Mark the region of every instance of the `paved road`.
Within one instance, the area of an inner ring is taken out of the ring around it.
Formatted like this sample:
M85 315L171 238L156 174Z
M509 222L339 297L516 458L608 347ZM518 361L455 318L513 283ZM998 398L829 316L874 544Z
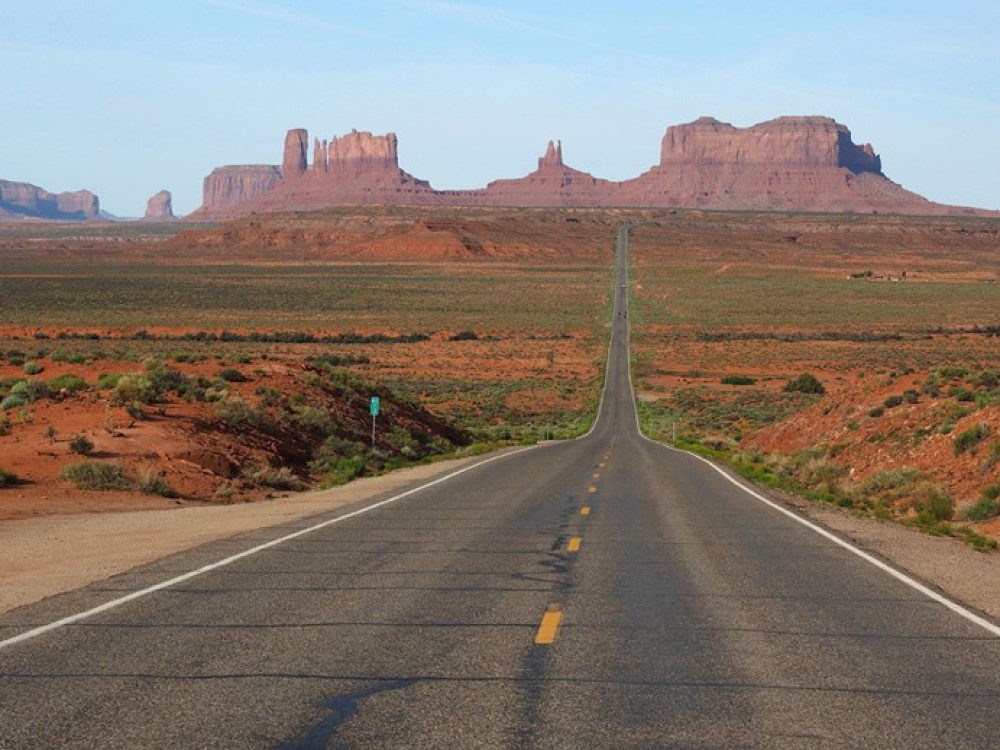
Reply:
M1000 639L744 491L702 461L646 441L638 435L628 377L621 277L605 399L595 430L585 439L511 453L429 488L304 534L96 614L11 644L9 638L339 516L333 514L200 548L85 589L0 616L0 714L0 747L251 747L284 748L361 747L880 747L997 747L1000 743Z

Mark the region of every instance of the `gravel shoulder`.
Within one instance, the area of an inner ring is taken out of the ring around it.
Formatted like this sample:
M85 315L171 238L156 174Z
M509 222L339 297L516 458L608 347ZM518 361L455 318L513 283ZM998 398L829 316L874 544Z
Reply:
M53 516L0 523L0 613L96 582L138 566L211 541L321 513L437 478L480 459L473 457L403 469L384 476L358 480L342 487L297 495L259 503L133 512ZM1000 622L1000 553L979 553L952 538L930 536L889 522L859 517L838 508L784 498L801 513L970 608Z
M481 459L470 457L403 469L382 476L362 479L340 487L254 503L129 512L49 516L0 522L0 613L99 581L141 565L212 541L322 513L408 487L419 482L432 480Z

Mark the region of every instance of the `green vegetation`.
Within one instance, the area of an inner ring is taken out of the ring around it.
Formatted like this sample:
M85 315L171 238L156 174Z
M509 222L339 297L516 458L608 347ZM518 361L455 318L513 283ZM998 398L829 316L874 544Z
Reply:
M158 473L150 469L139 471L135 481L135 486L140 492L167 498L172 498L177 497L177 493L169 485Z
M23 366L23 372L27 375L36 375L42 372L44 369L41 365L35 362L26 362Z
M1000 483L994 483L982 489L981 498L972 505L965 508L962 513L963 520L975 522L987 521L1000 515Z
M3 487L13 483L14 481L14 476L2 468L0 468L0 487Z
M809 373L803 373L793 379L788 381L784 386L783 391L791 393L818 394L826 394L825 388L822 384L815 376Z
M134 485L127 477L123 466L117 462L104 462L88 460L66 465L60 470L60 477L71 482L79 489L108 491L113 490L128 490Z
M748 385L753 385L757 383L756 379L747 376L737 375L728 375L721 378L721 383L727 385L733 385L737 386Z
M84 435L79 435L71 440L68 446L71 452L81 455L86 455L91 453L94 447L94 443Z
M955 436L953 442L954 452L956 456L968 451L974 450L976 446L990 435L993 432L989 425L983 423L979 423Z

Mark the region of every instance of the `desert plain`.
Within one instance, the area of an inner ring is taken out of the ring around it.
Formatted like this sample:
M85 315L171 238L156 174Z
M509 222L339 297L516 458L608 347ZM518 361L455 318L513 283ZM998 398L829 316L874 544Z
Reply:
M46 516L259 503L419 464L586 432L598 404L613 288L612 263L617 229L630 225L632 375L646 434L710 456L795 504L838 516L848 526L868 517L912 527L911 540L929 534L992 555L1000 528L1000 221L992 218L652 210L347 207L307 213L253 214L221 224L12 224L0 228L0 477L0 523ZM372 435L371 396L382 400Z

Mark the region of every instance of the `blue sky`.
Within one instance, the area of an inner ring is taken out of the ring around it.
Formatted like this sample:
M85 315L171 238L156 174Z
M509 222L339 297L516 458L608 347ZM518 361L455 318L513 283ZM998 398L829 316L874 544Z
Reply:
M273 0L79 0L0 1L0 42L5 63L0 81L0 179L31 182L54 192L84 188L97 192L107 211L126 216L142 215L146 199L162 188L173 192L175 213L189 213L200 204L202 179L218 164L279 163L285 130L302 126L321 139L356 129L398 133L401 167L441 189L471 188L531 171L549 139L562 139L566 163L610 180L634 177L657 162L664 129L706 114L742 127L783 115L826 115L850 127L856 142L872 142L890 179L933 200L1000 210L1000 3L904 0L836 0L687 2L556 0L469 2L461 0L338 0L284 3Z

